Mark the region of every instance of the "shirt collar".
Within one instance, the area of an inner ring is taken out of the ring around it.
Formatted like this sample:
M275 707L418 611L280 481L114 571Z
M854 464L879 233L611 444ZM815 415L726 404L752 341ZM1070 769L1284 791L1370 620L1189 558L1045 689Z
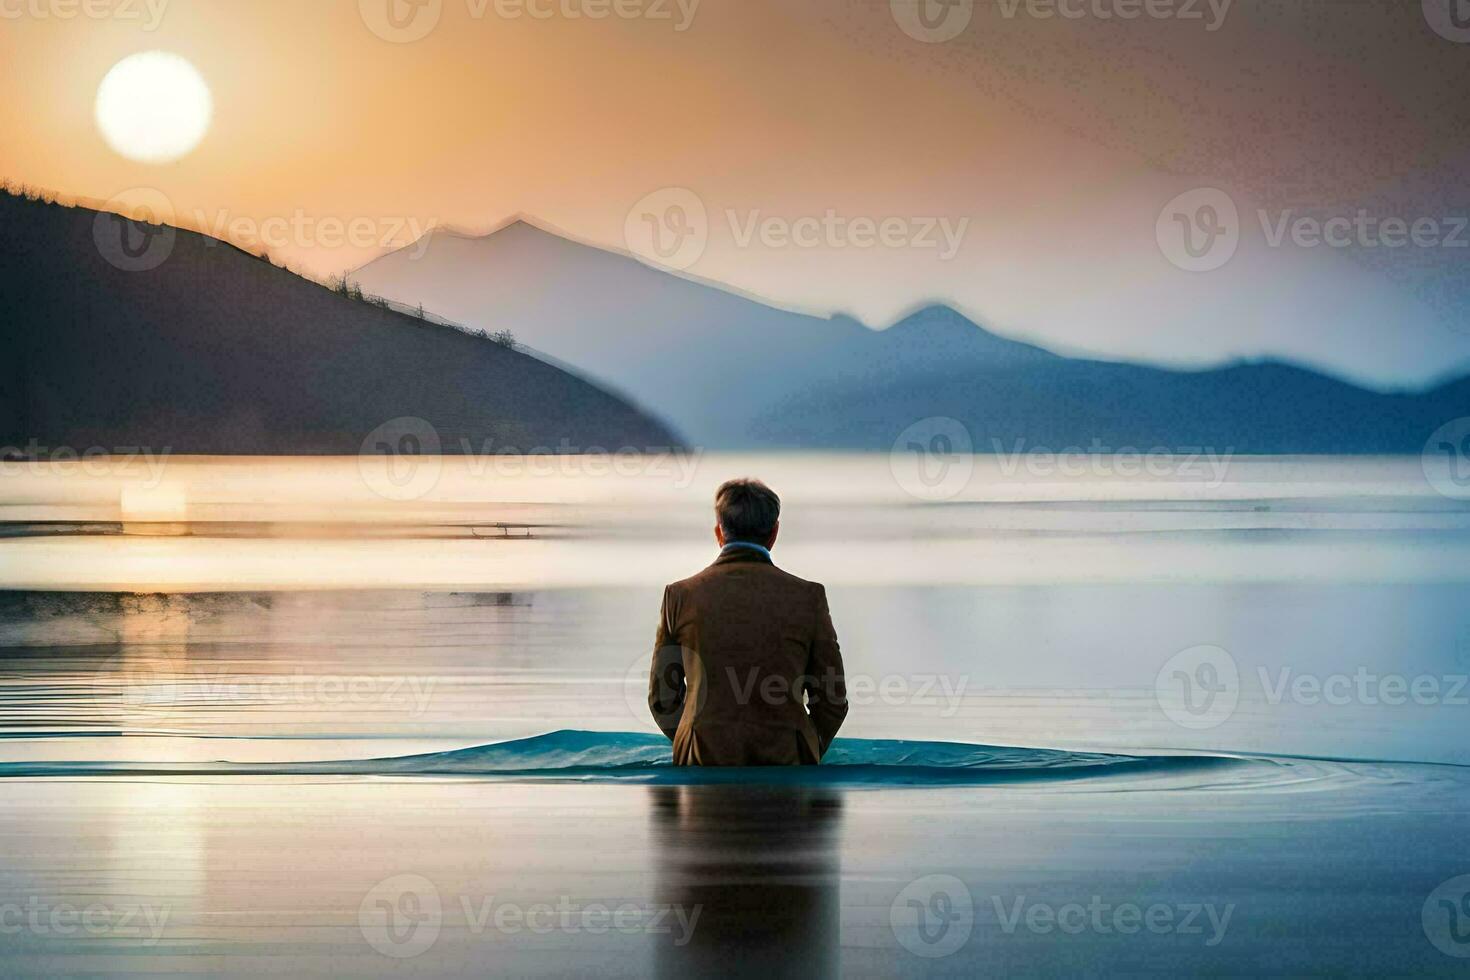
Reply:
M720 553L722 557L738 550L748 550L757 553L768 561L772 560L769 549L756 543L743 541L731 541L723 546Z

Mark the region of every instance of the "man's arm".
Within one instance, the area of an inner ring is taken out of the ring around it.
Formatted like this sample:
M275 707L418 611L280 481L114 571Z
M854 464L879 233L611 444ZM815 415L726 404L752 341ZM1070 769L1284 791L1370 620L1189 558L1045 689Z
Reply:
M817 624L812 648L809 674L813 680L807 689L807 708L819 737L821 750L824 755L848 713L848 706L842 658L824 587L817 585Z
M682 649L678 643L672 625L672 613L669 590L666 586L662 602L655 642L650 674L648 703L655 721L666 736L672 741L682 715L686 690Z

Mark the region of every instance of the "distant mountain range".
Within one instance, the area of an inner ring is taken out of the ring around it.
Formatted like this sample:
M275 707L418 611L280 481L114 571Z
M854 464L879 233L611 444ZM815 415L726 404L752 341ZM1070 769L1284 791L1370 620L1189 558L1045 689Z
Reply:
M1209 448L1240 453L1418 453L1429 435L1447 420L1470 414L1470 379L1460 379L1426 392L1393 394L1370 391L1298 366L1262 361L1197 372L1067 357L992 334L946 306L930 306L879 332L844 316L818 317L781 310L723 288L659 270L625 254L573 241L526 220L518 220L478 238L444 230L365 265L351 277L367 292L422 306L458 322L493 331L510 330L520 340L624 392L668 420L698 446L717 449L783 448L889 450L903 431L920 420L942 416L962 423L977 451L1167 449Z
M1375 393L1297 366L1267 362L1193 372L1068 357L997 336L943 305L929 307L880 332L844 316L818 317L778 309L724 288L651 268L628 255L583 244L520 220L481 238L445 232L370 263L353 276L362 291L448 317L466 330L304 279L267 261L195 232L131 222L105 212L0 195L0 447L148 447L182 454L355 454L385 422L421 418L432 437L424 452L568 451L693 445L711 449L782 448L888 450L913 423L937 417L959 422L979 452L1207 448L1238 453L1416 453L1443 422L1470 414L1470 378L1416 393ZM471 332L511 331L530 353Z
M201 454L356 454L381 425L405 417L424 421L390 425L386 440L406 435L421 452L567 451L668 448L682 443L672 431L628 402L565 370L499 343L322 286L213 238L167 226L143 225L85 207L66 207L0 192L0 445L25 451L133 447Z

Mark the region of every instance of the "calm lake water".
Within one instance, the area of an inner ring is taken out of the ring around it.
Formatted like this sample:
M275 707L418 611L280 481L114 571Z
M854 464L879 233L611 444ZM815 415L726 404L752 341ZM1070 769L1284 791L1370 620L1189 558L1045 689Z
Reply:
M1470 779L1470 502L1421 459L1058 458L1040 455L940 460L879 456L289 460L188 459L5 464L0 479L0 836L6 843L0 893L0 969L7 973L372 974L411 970L423 975L719 972L737 961L771 974L970 975L976 972L1457 973L1470 960L1470 852L1463 833ZM785 497L778 564L827 584L854 700L841 764L816 782L687 784L664 767L642 689L661 588L713 559L708 499L723 478L763 476ZM978 753L952 743L1039 748Z

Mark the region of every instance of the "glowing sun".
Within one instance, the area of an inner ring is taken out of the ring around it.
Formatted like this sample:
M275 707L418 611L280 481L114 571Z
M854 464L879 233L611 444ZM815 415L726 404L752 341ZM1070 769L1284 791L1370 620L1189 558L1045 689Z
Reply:
M102 81L96 94L95 119L101 133L113 150L130 159L148 163L167 163L185 156L197 146L208 131L213 113L212 96L202 76L186 59L165 51L149 51L128 56L112 67Z

